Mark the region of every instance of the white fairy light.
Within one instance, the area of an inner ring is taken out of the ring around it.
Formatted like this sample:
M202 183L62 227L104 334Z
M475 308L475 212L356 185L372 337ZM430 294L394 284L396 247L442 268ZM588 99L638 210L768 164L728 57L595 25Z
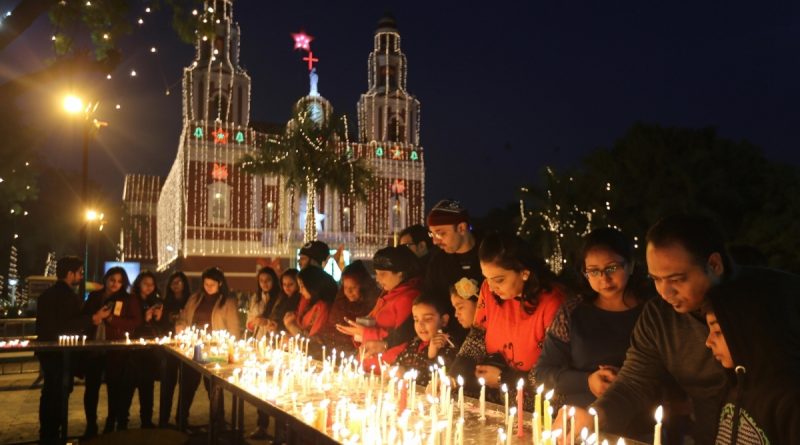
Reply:
M136 77L137 74L135 70L131 70L130 72L130 76L132 77Z

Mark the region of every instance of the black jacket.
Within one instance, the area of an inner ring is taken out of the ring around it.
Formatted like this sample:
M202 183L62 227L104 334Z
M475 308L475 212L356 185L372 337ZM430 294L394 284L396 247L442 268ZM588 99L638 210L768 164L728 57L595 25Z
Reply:
M800 329L800 277L768 269L746 269L735 278L712 289L709 293L709 299L735 366L731 373L735 382L722 409L716 444L753 444L768 443L779 444L800 443L800 384L796 381L800 371L800 349L796 343Z
M56 341L60 335L70 335L85 334L89 327L93 325L92 320L93 313L82 313L82 299L63 281L59 280L39 296L37 305L36 332L38 341Z

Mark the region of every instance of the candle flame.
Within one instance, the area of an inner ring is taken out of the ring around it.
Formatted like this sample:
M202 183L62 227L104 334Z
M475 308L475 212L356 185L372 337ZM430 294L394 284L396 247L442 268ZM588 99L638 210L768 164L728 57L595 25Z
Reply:
M655 412L655 419L657 423L661 423L663 416L663 407L660 405L659 405Z
M574 417L575 413L575 408L574 406L569 408L568 414L570 417Z
M482 377L481 376L478 380L480 385L483 386L485 385L485 379Z
M514 417L517 411L517 408L515 407L511 407L509 411L510 417Z
M464 380L462 376L460 375L458 375L457 380L459 386L463 386L464 384Z
M538 394L542 394L544 390L544 385L542 384L536 389L536 393Z
M524 383L524 379L522 378L520 378L517 383L517 389L520 390L523 388Z
M588 410L588 413L593 416L596 416L597 414L596 410L592 407L591 406Z
M508 392L508 388L506 384L504 383L501 388L502 392L506 393Z
M551 390L546 393L545 396L546 400L550 400L553 396L554 392L555 391L551 389Z
M584 441L587 439L588 435L588 429L587 427L583 427L581 430L580 435L582 441Z
M617 445L625 445L625 440L623 438L619 438L617 442Z

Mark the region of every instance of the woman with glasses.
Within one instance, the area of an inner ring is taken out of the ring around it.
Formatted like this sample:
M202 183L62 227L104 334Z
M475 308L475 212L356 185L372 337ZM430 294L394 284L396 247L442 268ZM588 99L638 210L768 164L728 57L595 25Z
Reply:
M536 381L554 389L560 401L568 405L585 408L604 392L615 379L618 369L622 366L632 331L641 311L643 302L654 295L654 290L643 273L637 273L633 256L633 243L619 231L609 228L602 228L593 231L585 237L580 257L582 261L581 268L588 287L581 297L568 302L559 311L545 338L543 350L535 369Z

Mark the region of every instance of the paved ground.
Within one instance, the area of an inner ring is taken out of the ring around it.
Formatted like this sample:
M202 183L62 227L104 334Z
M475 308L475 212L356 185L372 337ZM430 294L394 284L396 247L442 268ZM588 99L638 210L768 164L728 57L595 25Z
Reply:
M35 442L38 438L38 411L40 387L31 388L38 375L36 372L30 373L0 375L0 444ZM84 388L81 380L76 379L76 385L69 400L69 428L70 436L78 436L84 432L85 420L82 403ZM190 425L203 425L208 423L208 397L203 385L200 385L191 409L189 421ZM252 406L245 405L245 433L255 430L256 412ZM139 416L138 395L135 395L130 411L130 428L139 428ZM99 426L102 429L106 413L106 398L105 385L100 390L100 401L98 407ZM158 382L156 382L154 417L157 422L158 404ZM192 438L191 443L204 443L205 439L201 434ZM230 395L226 395L226 413L229 417ZM168 439L169 434L161 434L160 439ZM155 445L152 441L136 441ZM252 441L253 445L267 443ZM121 445L123 441L115 441L116 445ZM171 443L162 441L156 441L162 443Z

